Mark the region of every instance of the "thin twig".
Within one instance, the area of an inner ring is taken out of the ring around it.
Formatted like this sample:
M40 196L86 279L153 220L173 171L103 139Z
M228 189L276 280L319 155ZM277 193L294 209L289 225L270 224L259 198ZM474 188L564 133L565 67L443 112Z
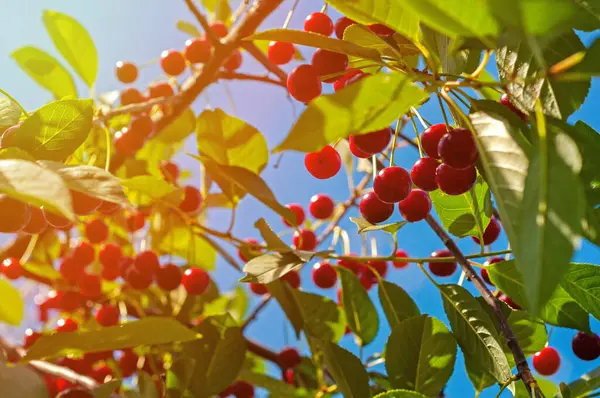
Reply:
M250 54L269 71L273 73L280 79L283 84L286 84L287 79L287 75L285 71L284 71L276 65L269 61L268 57L252 42L249 41L242 44L243 48Z
M205 16L201 13L192 0L184 0L186 4L192 13L200 24L204 30L207 37L215 47L220 45L220 40L219 38L212 29Z
M283 87L285 88L286 86L284 82L273 79L266 76L259 76L242 73L240 73L223 71L218 73L217 77L218 79L235 80L255 81L260 82L268 83Z

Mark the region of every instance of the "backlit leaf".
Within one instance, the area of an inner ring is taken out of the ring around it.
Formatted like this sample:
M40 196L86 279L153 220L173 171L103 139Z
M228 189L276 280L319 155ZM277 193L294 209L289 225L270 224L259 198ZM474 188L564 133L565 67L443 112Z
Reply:
M398 231L409 222L405 221L401 221L392 223L374 225L363 219L359 218L350 217L350 221L357 225L359 234L362 233L376 231L381 230L389 233L394 234Z
M24 316L25 306L18 289L13 286L6 279L0 279L0 321L7 323L14 326L20 326Z
M353 272L344 268L338 267L337 271L340 277L342 286L342 305L345 312L349 327L362 341L363 345L369 344L376 337L379 326L379 321L376 309L367 292Z
M369 378L367 373L359 358L358 358L348 351L332 342L324 341L321 345L324 355L324 361L328 369L336 383L340 392L347 398L367 398L371 397L369 386Z
M393 330L399 324L406 319L418 316L420 312L417 306L408 293L398 285L384 280L379 281L379 298L383 309L391 329Z
M571 263L561 282L561 285L573 299L594 317L600 320L600 267L596 265L580 263Z

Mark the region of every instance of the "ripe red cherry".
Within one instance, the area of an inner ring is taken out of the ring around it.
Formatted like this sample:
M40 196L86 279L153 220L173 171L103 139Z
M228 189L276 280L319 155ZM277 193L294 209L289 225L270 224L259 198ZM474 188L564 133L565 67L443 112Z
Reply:
M181 285L182 277L182 272L180 268L175 264L169 263L159 268L156 273L155 279L158 286L162 289L166 291L171 291L177 289Z
M338 266L340 266L345 268L351 271L356 275L359 276L362 272L364 268L364 265L359 262L355 260L349 259L342 259L338 260ZM357 255L353 253L352 253L348 255L355 258Z
M521 308L521 306L516 303L509 297L505 294L504 293L500 293L497 297L500 301L502 301L514 310L520 310Z
M126 222L127 227L128 231L132 233L137 231L143 228L145 224L145 217L143 213L139 211L135 211L128 215Z
M31 212L29 221L22 230L24 233L33 235L34 234L39 234L47 228L48 224L41 209L37 207L30 207L30 212Z
M580 359L587 361L592 361L600 357L600 336L593 334L588 334L584 332L578 332L574 337L572 341L572 349L575 355Z
M322 91L322 86L318 72L312 65L305 64L297 67L288 75L287 86L290 95L297 100L304 103L308 103L320 95Z
M243 60L242 53L238 50L234 50L224 63L223 68L230 72L232 72L240 68L242 64Z
M241 260L247 263L250 259L260 255L261 253L260 242L255 239L251 238L247 238L243 240L246 244L246 250L250 253L251 257L249 258L242 252L241 247L238 251L238 255Z
M436 159L440 159L438 151L439 142L448 130L446 124L436 124L431 126L424 131L421 136L421 144L422 148L428 156Z
M114 374L112 370L109 366L103 364L97 366L93 368L89 375L92 378L97 382L101 384L110 381L114 378ZM85 393L91 394L88 396L93 397L94 395L87 392ZM82 396L76 398L84 398Z
M555 374L558 370L560 366L561 361L560 356L557 350L551 347L545 347L540 351L535 354L533 358L533 364L536 371L542 375L549 376Z
M97 275L86 274L84 271L79 277L77 283L82 295L89 298L96 298L101 296L102 292L102 285L101 278Z
M488 271L484 268L482 268L480 274L482 279L487 283L493 286L495 285L490 281L489 275Z
M74 213L78 215L88 215L94 212L99 208L103 201L100 199L93 197L81 192L70 190L71 195L72 203Z
M48 224L53 227L60 230L66 231L71 229L73 225L70 220L62 216L47 210L42 207L42 209L45 218Z
M1 271L7 279L15 280L23 276L24 270L18 258L8 258L3 261L1 267Z
M298 226L304 223L305 219L305 213L301 205L294 203L284 206L290 209L295 215L296 222L295 226ZM282 219L283 223L287 226L293 226L286 219L282 217Z
M365 152L364 152L357 147L354 141L351 136L349 140L349 147L352 154L358 158L364 159L369 158L373 155Z
M326 262L322 262L314 264L312 271L312 278L315 285L321 288L326 289L335 286L337 279L337 273L332 265Z
M120 96L120 102L121 106L124 106L143 102L144 98L142 94L136 88L130 87L121 91Z
M374 180L373 186L374 192L380 200L386 203L396 203L405 199L410 193L412 189L412 183L410 175L404 168L397 166L392 166L380 170Z
M144 138L137 135L129 130L130 129L126 127L115 133L114 138L114 143L116 151L122 155L126 157L132 157L143 147L144 143Z
M341 158L338 152L331 146L329 144L319 151L306 154L304 160L307 171L313 176L318 179L328 179L336 175L341 168Z
M267 54L270 61L276 65L284 65L290 62L294 58L295 52L295 48L293 44L284 42L275 41L271 41L269 45Z
M379 36L385 37L392 36L395 32L394 30L384 25L380 24L372 24L367 27L372 31L372 32Z
M138 290L145 290L151 285L152 281L152 274L142 272L135 267L129 267L124 270L125 274L125 279L133 289Z
M173 87L167 82L159 82L151 84L148 88L148 94L149 98L153 99L165 97L172 97L175 93Z
M107 225L100 219L95 219L88 222L85 227L85 234L87 238L90 243L95 244L101 243L107 240L109 235L109 229Z
M392 136L392 132L391 128L387 127L384 129L369 133L360 135L351 135L349 139L352 145L352 142L358 149L364 153L371 155L382 152L389 144Z
M119 268L123 255L121 247L113 243L108 243L103 245L99 251L99 260L103 267L108 268Z
M162 70L168 75L173 76L178 76L185 71L186 67L186 63L185 58L181 52L174 50L166 50L161 53L161 60L160 62Z
M61 333L66 332L73 332L77 330L78 329L78 325L77 324L73 319L69 318L62 318L57 321L56 333L57 332Z
M118 266L112 268L108 267L104 267L101 271L101 275L102 279L104 279L108 281L113 281L117 279L121 274L121 270Z
M361 70L355 69L347 72L342 76L335 81L333 87L335 92L337 92L346 87L346 84L348 80L356 76L361 75L366 75Z
M405 268L409 263L405 261L396 260L391 263L393 264L395 268ZM395 252L395 257L398 258L409 258L409 256L407 252L403 250L400 249Z
M451 130L443 136L438 145L438 152L444 163L451 167L459 169L468 167L473 165L478 155L476 144L472 134L469 130L462 128L457 128Z
M348 63L348 56L344 54L320 49L318 49L313 55L311 64L317 71L320 77L336 74L338 75L323 80L328 83L332 83L341 78L340 73L347 69Z
M368 260L368 265L374 269L379 274L382 279L386 279L385 278L387 274L388 266L387 262L382 260L381 261L377 260ZM369 267L365 267L365 274L369 277L375 282L378 282L378 278L376 274Z
M83 272L85 267L83 264L78 263L70 257L65 257L62 261L59 268L59 271L64 279L70 283L76 283Z
M343 36L346 29L350 26L354 24L356 24L356 22L346 17L341 17L336 21L335 26L335 33L337 38L341 40L344 38Z
M484 245L490 245L495 242L498 238L500 234L501 230L501 224L495 217L491 217L490 221L483 234L483 239ZM480 242L479 238L473 236L472 238L475 242L479 244Z
M0 193L0 232L5 233L15 233L20 231L28 224L31 219L31 211L30 206L25 203Z
M31 330L33 329L28 328L25 332L23 348L26 349L30 348L42 335L42 333Z
M245 381L239 380L230 386L227 390L229 394L233 395L237 398L254 398L255 394L254 391L254 387L249 383Z
M109 304L104 304L106 305L101 306L96 313L95 318L98 324L105 327L118 325L119 321L120 314L118 308L114 306Z
M407 198L398 203L398 207L401 214L408 222L416 222L425 219L431 210L432 206L431 200L427 192L417 189L413 189L410 193Z
M202 295L208 288L210 284L210 278L207 272L201 269L197 268L188 268L184 273L182 279L182 283L185 289L189 295Z
M95 252L94 247L87 242L83 241L76 246L73 250L72 256L73 260L85 266L89 265L94 261L95 257Z
M179 168L175 163L168 161L162 161L160 164L160 169L161 173L165 179L166 180L172 182L174 182L178 180L179 176L180 173Z
M443 162L436 168L436 182L440 190L449 195L460 195L469 191L475 184L477 177L477 173L475 168L472 164L466 168L460 169L453 168Z
M316 33L326 36L330 36L334 30L334 26L332 21L329 16L321 12L316 12L309 15L306 19L304 25L304 31Z
M360 276L359 280L361 284L366 291L368 291L375 285L376 281L375 282L370 274L366 272Z
M148 114L141 114L133 119L130 124L129 129L129 133L134 135L138 137L140 141L144 141L153 133L154 129L154 123L151 118Z
M429 268L432 273L437 276L444 277L450 276L457 270L457 265L455 261L448 261L444 262L429 262ZM452 253L447 250L437 250L432 253L431 257L435 258L442 257L453 257Z
M440 162L437 159L429 157L425 157L418 160L414 165L411 171L411 178L414 184L421 189L425 191L433 191L438 189L436 181L436 170Z
M515 106L514 105L510 100L509 96L505 93L501 96L499 103L505 106L512 111L519 117L523 120L526 121L528 120L528 116L525 114Z
M372 224L377 224L385 221L390 218L394 210L394 205L387 203L381 201L374 192L369 192L362 197L359 206L360 212L363 218Z
M287 369L285 372L284 379L286 383L291 385L295 385L295 377L294 370L292 369Z
M281 278L282 281L286 282L293 288L297 289L300 287L301 281L299 273L296 271L290 271Z
M184 55L187 60L188 61L193 64L204 63L208 61L211 55L212 49L211 43L208 39L204 38L192 38L194 39L189 39L185 42L185 46Z
M332 199L328 195L322 194L312 195L309 206L309 210L311 214L315 219L324 220L330 218L333 214L335 205Z
M199 210L202 203L202 196L199 190L193 186L184 186L184 197L182 201L179 206L180 210L187 213L195 213Z
M254 294L259 295L263 295L268 293L268 289L267 288L264 284L254 283L250 283L250 289Z
M317 244L317 238L315 233L312 230L302 229L295 232L293 236L293 244L298 250L302 250L311 251L315 249Z
M294 368L300 364L302 360L301 356L295 348L287 347L279 352L278 358L278 362L282 368L289 369Z
M134 259L134 265L140 272L151 275L154 275L160 267L160 263L157 255L154 251L146 250L138 253Z
M212 30L215 34L217 37L222 38L226 37L228 34L228 28L223 21L214 21L210 26Z
M139 359L138 355L128 348L127 350L123 350L123 354L121 356L118 360L118 365L121 372L123 379L132 376L136 372Z
M118 61L116 64L116 73L117 79L121 82L126 84L133 83L137 79L138 75L138 69L136 65L130 62L122 61Z

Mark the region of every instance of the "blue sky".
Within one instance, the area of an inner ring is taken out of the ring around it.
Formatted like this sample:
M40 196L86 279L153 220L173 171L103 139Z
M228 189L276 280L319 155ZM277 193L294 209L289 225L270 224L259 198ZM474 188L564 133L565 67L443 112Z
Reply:
M94 39L99 53L100 67L97 90L103 92L121 88L113 74L114 63L122 59L141 64L157 59L163 49L182 49L187 36L174 27L178 19L193 21L183 1L139 0L93 2L65 0L29 0L12 3L10 7L3 7L3 26L5 34L0 42L0 87L13 95L28 109L34 109L51 100L51 95L42 89L19 69L8 55L19 46L35 45L60 58L42 26L41 17L43 9L52 9L72 15L86 27ZM214 85L195 102L194 109L199 113L209 101L213 108L219 107L253 125L265 135L270 149L282 141L302 107L299 103L290 104L283 88L250 82L228 82L234 101L233 109L222 84ZM337 200L345 200L348 195L348 186L344 172L328 181L316 181L304 170L302 154L286 153L278 169L273 168L274 156L263 174L282 203L296 202L306 206L314 193L327 193ZM414 265L404 270L390 270L389 280L405 288L417 302L422 312L446 321L437 290ZM249 336L276 350L287 344L307 349L305 343L296 341L277 304L272 302L249 329ZM561 352L563 361L559 372L550 380L567 382L600 365L600 361L584 363L571 354L570 343L574 331L555 328L549 343ZM398 234L399 245L414 257L426 257L434 250L442 248L442 244L423 222L403 228ZM264 217L277 231L284 228L280 219L250 197L242 202L237 212L236 237L258 236L252 226L258 217ZM589 93L587 103L570 119L583 121L600 130L600 91L596 79ZM455 366L456 370L447 387L447 397L465 397L473 395L473 390L466 376L461 356ZM220 260L213 275L223 291L232 288L240 276ZM321 8L322 3L314 0L301 2L290 24L291 28L301 29L305 16ZM363 358L382 350L390 330L384 320L376 340L364 349ZM161 78L160 68L155 62L143 69L136 86L142 90L149 81ZM281 26L293 2L289 0L267 20L262 29ZM585 244L574 260L599 263L600 249ZM409 169L417 158L417 151L407 148L396 151L396 162ZM215 211L208 216L212 228L224 230L229 222L228 211ZM442 117L433 100L423 108L423 114L429 121L442 122ZM355 235L355 226L347 220L340 225L349 231L352 241L352 251L361 252L361 239ZM262 74L262 68L244 54L243 71ZM302 270L303 290L317 291L310 279L310 264ZM197 162L180 155L178 162L197 176ZM468 254L478 249L470 239L463 239L459 245ZM382 237L379 241L379 253L388 253L392 249L388 238ZM356 353L357 349L351 337L345 337L341 344ZM492 247L500 251L508 246L503 235ZM440 282L457 282L459 272ZM600 322L592 320L592 329L600 333ZM495 396L497 389L491 388L482 397ZM312 50L303 47L302 52L309 60ZM588 45L594 37L586 35L581 37ZM80 96L87 95L85 88L79 83ZM187 148L195 152L193 143L189 141ZM326 292L332 298L335 293L334 288ZM412 129L406 129L406 135L413 135ZM377 296L374 288L372 295L375 301ZM253 297L253 306L259 301Z

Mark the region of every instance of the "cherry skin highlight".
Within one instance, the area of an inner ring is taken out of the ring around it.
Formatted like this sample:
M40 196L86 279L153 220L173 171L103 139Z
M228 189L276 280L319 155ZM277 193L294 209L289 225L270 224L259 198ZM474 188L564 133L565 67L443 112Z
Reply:
M336 175L341 170L341 158L338 152L331 146L328 145L319 151L306 154L304 160L307 171L314 177L318 179L328 179Z
M438 152L443 162L449 166L458 169L466 168L474 164L478 156L476 144L471 131L463 128L456 128L451 130L443 136L438 145Z
M316 33L326 36L330 36L334 30L334 26L332 21L329 16L321 12L316 12L309 15L306 19L304 25L304 31Z
M440 163L437 159L429 157L425 157L418 160L413 166L411 170L411 178L413 183L419 188L425 191L433 191L439 188L436 181L436 169Z
M451 276L457 270L457 265L455 261L449 261L445 262L429 262L428 265L431 273L437 276L444 277ZM440 257L454 257L450 251L443 249L445 250L437 250L430 255L435 258Z
M401 214L408 222L416 222L425 219L431 210L432 206L432 203L428 193L419 189L413 189L410 193L407 198L398 203L398 207Z
M483 242L485 246L490 245L495 242L498 238L501 232L501 224L495 217L491 217L490 221L483 234ZM472 238L475 242L479 244L480 240L478 237L472 236Z
M207 272L201 269L197 268L188 268L184 273L182 279L182 284L189 295L201 295L206 292L206 291L210 285L210 278Z
M292 97L301 102L307 103L321 95L322 87L319 74L316 68L311 65L301 65L296 68L288 75L287 84L288 91Z
M547 376L553 375L557 372L560 367L561 360L559 354L557 350L551 347L545 347L540 351L535 354L533 358L533 364L536 371L542 375Z
M476 184L477 174L475 167L471 165L466 168L460 169L456 169L442 162L437 168L435 178L437 184L440 190L449 195L460 195L466 193Z
M20 262L18 258L8 258L2 261L1 268L1 272L6 278L11 280L15 280L23 276L24 272L23 267Z
M421 136L421 144L422 148L427 155L435 159L440 159L440 154L439 156L438 149L439 143L442 138L447 132L447 126L444 124L436 124L431 126L424 131Z
M371 155L382 152L390 143L392 135L392 130L389 126L384 129L369 133L360 135L350 135L350 142L354 144L361 152Z
M311 197L309 206L309 210L311 214L315 219L324 220L330 218L333 214L335 206L333 200L328 195L322 194L318 194Z
M380 200L386 203L396 203L405 199L410 193L412 189L412 183L410 175L404 168L397 166L392 166L380 170L374 180L373 186L374 192Z
M332 265L326 262L323 262L314 264L312 271L312 279L316 286L323 289L334 287L337 281L337 273Z
M365 220L372 224L377 224L385 221L390 218L394 210L394 205L392 204L381 201L374 192L369 192L362 197L359 205L360 213Z
M192 38L194 39L189 39L185 42L185 46L184 55L188 62L195 64L204 63L208 61L211 55L212 51L212 44L208 39L204 38Z

